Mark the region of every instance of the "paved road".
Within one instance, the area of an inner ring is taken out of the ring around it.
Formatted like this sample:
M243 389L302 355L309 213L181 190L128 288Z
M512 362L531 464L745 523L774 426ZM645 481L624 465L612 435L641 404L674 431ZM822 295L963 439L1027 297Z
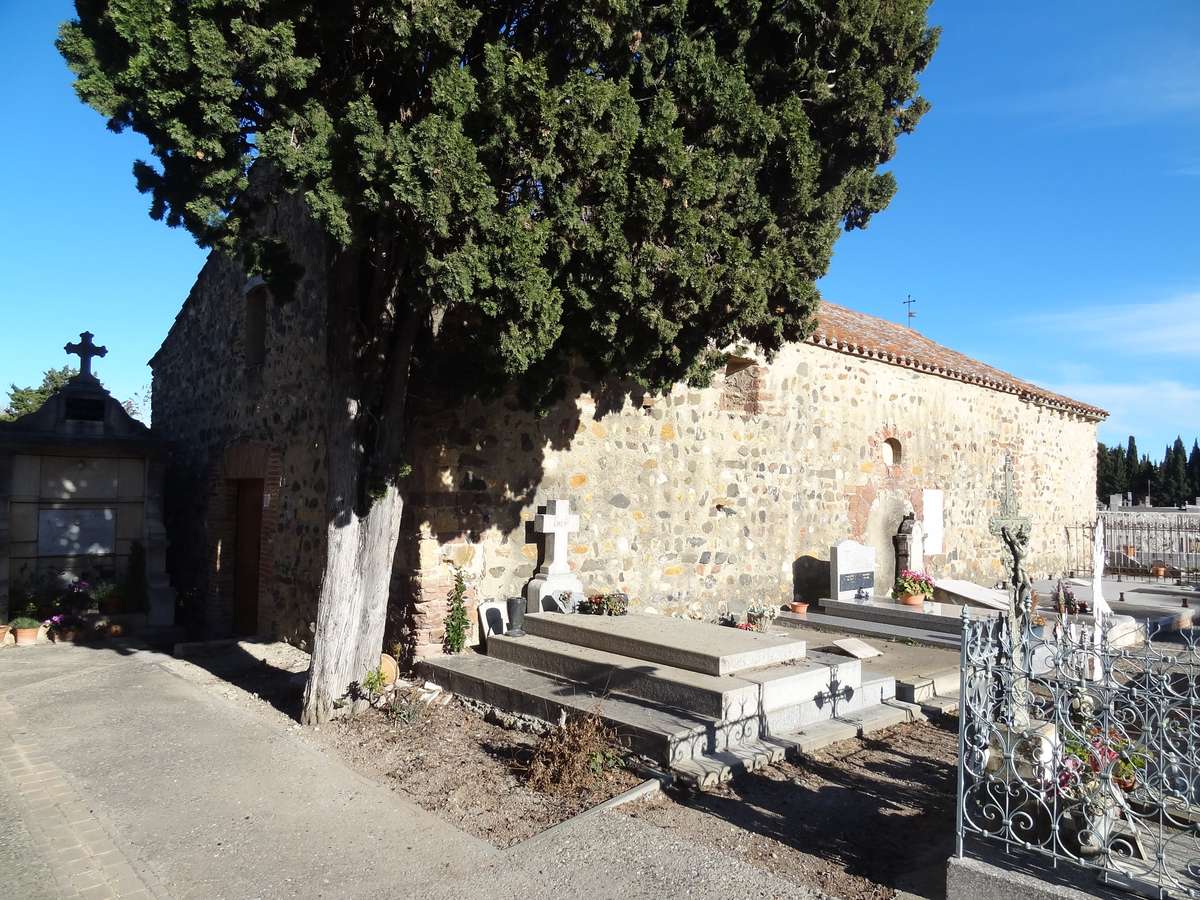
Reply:
M39 645L0 649L0 896L19 898L231 898L431 898L477 896L496 898L805 897L815 895L733 858L682 844L661 830L616 812L591 818L505 852L464 833L351 770L310 741L290 720L194 666L148 650Z

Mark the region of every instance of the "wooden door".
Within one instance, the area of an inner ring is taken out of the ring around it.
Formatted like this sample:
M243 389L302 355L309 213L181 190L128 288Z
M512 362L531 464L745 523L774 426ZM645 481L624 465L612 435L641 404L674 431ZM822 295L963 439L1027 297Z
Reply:
M237 481L237 506L235 552L234 595L234 630L236 635L256 635L258 630L259 571L260 565L262 513L264 481L260 479L242 479Z

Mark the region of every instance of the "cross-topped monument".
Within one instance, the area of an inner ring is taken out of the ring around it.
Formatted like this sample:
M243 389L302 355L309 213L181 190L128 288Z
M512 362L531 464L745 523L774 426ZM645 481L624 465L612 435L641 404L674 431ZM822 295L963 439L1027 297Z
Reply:
M580 516L571 513L569 501L556 499L548 502L534 517L534 531L543 536L544 546L543 562L526 589L527 609L531 612L539 612L548 607L543 601L547 597L552 598L560 609L564 606L557 601L562 593L583 596L582 582L571 570L568 562L569 536L580 529Z
M95 380L91 370L91 361L93 357L104 357L107 353L107 347L93 344L93 333L86 331L80 334L80 343L68 343L63 347L66 353L80 356L80 366L79 377L87 379Z
M1032 584L1022 564L1029 550L1031 519L1020 514L1014 483L1012 454L1006 454L999 514L989 520L990 533L1001 537L1011 556L1011 588L1008 621L1010 648L1014 662L1018 667L1028 664L1023 658L1026 628L1032 612ZM1019 679L1014 683L1013 696L1018 699L1010 713L1015 724L1023 726L1028 724L1028 712L1022 699L1027 688L1025 679Z

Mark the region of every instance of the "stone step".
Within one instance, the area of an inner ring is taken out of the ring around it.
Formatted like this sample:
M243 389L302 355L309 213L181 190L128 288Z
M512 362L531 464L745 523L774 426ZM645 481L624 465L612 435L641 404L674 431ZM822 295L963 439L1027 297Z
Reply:
M633 751L668 765L705 755L715 754L757 740L763 723L758 715L724 721L658 705L647 701L610 695L602 696L564 678L536 671L493 657L471 654L425 659L417 665L421 676L456 694L485 703L507 712L530 716L552 724L559 721L561 714L598 714Z
M783 760L789 747L786 743L767 738L725 751L681 761L672 765L669 770L682 782L698 790L707 790L729 780L736 774L753 771Z
M488 656L580 683L599 694L612 693L639 698L715 718L757 707L763 687L758 683L729 676L717 677L528 634L518 638L494 635L488 640Z
M961 607L937 603L926 603L928 611L896 603L876 600L861 602L821 599L818 604L820 614L835 616L840 618L864 620L883 625L893 625L959 636L962 630ZM969 610L970 614L977 616L991 615L984 610Z
M538 613L526 615L524 629L530 634L650 662L715 676L736 674L751 669L762 668L805 657L805 642L788 636L758 633L671 617L632 614L623 616L599 616Z
M935 696L957 695L960 688L960 669L955 666L925 674L909 675L896 680L896 695L900 700L912 703L921 703Z
M611 694L645 700L698 715L729 720L761 719L767 731L786 730L831 717L833 707L820 696L830 691L833 665L837 666L838 687L860 692L860 662L835 654L820 653L777 666L744 671L735 676L711 676L530 635L518 638L494 636L489 639L489 655L527 668L573 681L600 695ZM885 694L894 697L894 682L889 678L880 679L875 703ZM870 702L865 696L859 702Z
M881 639L907 641L935 646L957 648L960 643L959 635L922 628L873 622L867 619L854 619L810 611L803 617L789 612L781 612L775 620L776 625L800 629L809 629L842 634L856 634Z
M927 698L920 703L921 710L927 717L934 718L941 715L953 715L957 713L959 706L959 692L955 690L953 694L942 696L937 695Z

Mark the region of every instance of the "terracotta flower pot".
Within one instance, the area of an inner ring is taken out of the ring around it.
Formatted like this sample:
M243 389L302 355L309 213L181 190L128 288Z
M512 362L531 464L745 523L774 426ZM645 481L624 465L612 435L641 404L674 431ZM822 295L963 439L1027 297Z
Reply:
M788 604L791 612L798 615L806 615L809 605L807 602L791 602Z
M925 594L917 593L903 594L899 599L900 603L907 606L916 607L922 607L928 598Z
M79 637L79 632L75 629L58 629L54 630L53 635L55 643L75 643Z
M33 628L17 628L13 630L17 644L32 644L36 642L40 628L35 627Z

